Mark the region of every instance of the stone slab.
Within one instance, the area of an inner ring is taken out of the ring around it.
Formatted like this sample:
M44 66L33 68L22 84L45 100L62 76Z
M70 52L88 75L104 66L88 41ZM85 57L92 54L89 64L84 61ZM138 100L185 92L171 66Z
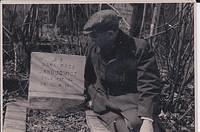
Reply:
M29 99L30 107L41 106L40 109L51 109L53 105L54 106L59 106L63 104L70 104L70 106L77 105L78 105L84 101L83 92L84 94L84 76L85 60L85 56L72 55L60 54L49 53L33 52L31 55L31 67L29 85ZM41 102L39 100L42 98Z
M86 119L88 126L89 127L91 132L109 132L109 131L98 118L96 114L92 111L91 110L87 110L86 113Z
M13 102L7 105L5 116L3 131L4 132L26 132L26 114L28 105L27 101L21 100L17 100L17 102Z

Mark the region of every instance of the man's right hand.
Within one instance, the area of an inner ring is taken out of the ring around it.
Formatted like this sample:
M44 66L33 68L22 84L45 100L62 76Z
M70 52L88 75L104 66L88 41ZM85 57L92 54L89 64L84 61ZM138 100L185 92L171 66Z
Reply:
M153 127L152 121L147 120L143 120L142 127L141 125L140 132L154 132Z

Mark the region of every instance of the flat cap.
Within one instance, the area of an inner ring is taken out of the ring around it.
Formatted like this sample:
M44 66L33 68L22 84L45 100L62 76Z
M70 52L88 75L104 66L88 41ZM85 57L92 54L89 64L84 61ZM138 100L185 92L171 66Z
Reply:
M100 11L99 11L93 14L89 19L85 25L83 29L83 33L86 34L88 34L94 31L100 32L102 31L106 31L111 29L115 29L118 28L119 24L119 21L121 18L115 11L111 10L102 10Z

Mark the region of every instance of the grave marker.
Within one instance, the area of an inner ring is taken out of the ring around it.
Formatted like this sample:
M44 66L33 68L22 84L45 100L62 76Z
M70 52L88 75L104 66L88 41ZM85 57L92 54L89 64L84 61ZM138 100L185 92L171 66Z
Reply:
M30 107L35 107L41 109L53 109L53 106L54 107L58 108L60 103L60 106L70 105L70 107L81 104L84 100L83 94L84 90L84 77L85 57L83 56L71 55L59 54L47 53L33 52L31 55L31 70L30 74L29 95Z

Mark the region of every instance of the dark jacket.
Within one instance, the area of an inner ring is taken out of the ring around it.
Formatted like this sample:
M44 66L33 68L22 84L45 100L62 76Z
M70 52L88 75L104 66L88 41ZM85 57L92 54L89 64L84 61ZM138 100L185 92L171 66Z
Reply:
M113 109L118 110L123 113L123 112L128 110L131 115L131 109L138 108L138 116L153 118L153 113L158 113L158 109L157 111L159 101L160 89L161 89L160 84L159 74L154 55L153 51L151 49L149 44L144 40L139 39L130 37L121 31L120 31L116 40L114 44L114 48L110 52L109 59L105 62L101 57L99 50L95 45L91 44L88 49L85 70L85 94L87 95L88 99L93 101L93 108L98 112L105 111L109 109Z

